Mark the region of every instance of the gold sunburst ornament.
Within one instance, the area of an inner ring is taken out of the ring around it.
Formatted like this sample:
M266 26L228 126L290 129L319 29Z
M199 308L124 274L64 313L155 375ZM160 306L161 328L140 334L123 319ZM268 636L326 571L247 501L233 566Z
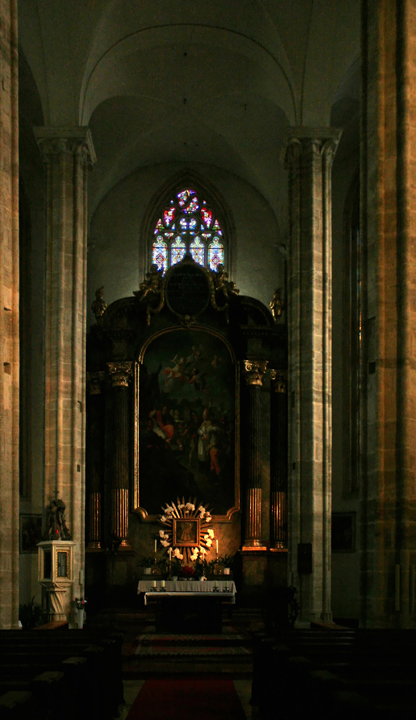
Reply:
M163 513L159 519L164 528L159 531L159 540L162 546L167 549L170 557L187 562L192 561L203 560L213 547L215 535L212 526L212 516L210 510L201 504L197 504L196 498L192 501L185 502L185 498L177 499L176 504L172 502L162 509Z

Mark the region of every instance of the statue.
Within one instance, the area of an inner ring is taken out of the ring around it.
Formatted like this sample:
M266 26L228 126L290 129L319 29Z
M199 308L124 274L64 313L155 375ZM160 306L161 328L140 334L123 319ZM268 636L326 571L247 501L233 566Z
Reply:
M139 290L132 292L137 298L146 308L147 325L150 326L150 321L151 315L160 312L164 305L164 284L163 271L158 269L157 265L153 263L150 267L150 271L146 273L144 281L140 283Z
M217 272L212 272L211 274L213 279L215 290L221 292L226 299L230 299L230 295L238 295L240 290L236 288L234 282L228 279L228 273L224 270L224 266L220 263L217 267Z
M159 271L156 264L152 264L150 267L150 271L146 273L144 281L139 286L139 291L134 291L134 295L142 302L149 294L157 297L161 293L163 282L163 276L162 271Z
M275 290L274 295L272 300L269 304L269 306L273 315L275 322L280 318L285 307L283 299L281 297L281 288Z
M50 503L46 510L47 513L46 518L47 531L46 529L46 539L53 540L70 540L71 536L65 520L65 512L66 506L62 499L54 498Z
M96 318L97 322L101 320L107 308L107 304L103 298L103 291L104 287L102 286L95 291L96 299L92 304L91 308Z

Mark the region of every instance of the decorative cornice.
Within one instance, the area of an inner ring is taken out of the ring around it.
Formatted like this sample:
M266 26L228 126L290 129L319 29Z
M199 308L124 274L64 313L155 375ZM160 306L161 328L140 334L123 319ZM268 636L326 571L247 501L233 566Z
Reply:
M282 372L278 370L273 369L270 371L270 375L272 383L272 390L277 393L281 393L285 394L287 391L287 385L286 380Z
M111 362L107 363L108 370L110 375L113 387L128 387L130 381L131 381L133 373L132 363L127 361L122 361L118 362Z
M88 127L80 126L78 127L38 127L34 128L35 137L40 150L44 158L48 162L51 156L65 154L69 154L80 157L82 163L91 167L96 163L96 156L90 129Z
M105 371L98 371L96 372L87 372L87 392L91 395L97 395L101 394L104 385L105 379Z
M244 360L244 367L245 377L247 385L261 386L263 383L263 378L266 371L268 360Z

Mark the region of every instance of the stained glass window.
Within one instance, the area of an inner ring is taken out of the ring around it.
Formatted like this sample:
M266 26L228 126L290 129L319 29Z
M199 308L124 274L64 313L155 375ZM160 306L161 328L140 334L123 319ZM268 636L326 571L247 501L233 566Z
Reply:
M220 242L218 237L214 237L213 242L209 244L208 253L208 259L210 271L211 270L216 272L219 264L224 264L224 246Z
M168 260L167 244L159 234L153 244L152 258L152 262L156 264L159 271L162 270L165 272L167 268L167 258Z
M203 266L204 266L205 262L205 245L197 235L190 245L190 251L193 258L195 262Z
M195 262L215 272L219 264L225 264L225 247L222 228L214 212L207 204L205 200L201 200L196 191L189 186L179 191L163 210L155 225L152 249L152 261L165 273L169 267L181 261L186 253L190 253Z
M186 253L186 244L179 235L174 241L171 246L171 266L181 261Z

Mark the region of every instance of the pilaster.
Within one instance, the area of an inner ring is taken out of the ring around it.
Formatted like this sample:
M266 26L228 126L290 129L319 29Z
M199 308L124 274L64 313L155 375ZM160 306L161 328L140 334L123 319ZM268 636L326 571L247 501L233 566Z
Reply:
M113 432L114 438L111 501L112 512L111 531L113 537L120 541L120 549L130 549L128 537L129 494L130 434L130 415L129 411L130 403L129 387L133 377L133 366L131 362L120 361L108 363L108 369L111 379L114 402L114 419Z
M289 429L290 463L289 548L289 580L299 589L300 620L331 619L330 572L331 557L330 544L332 461L332 421L331 417L332 389L331 367L332 363L332 204L331 175L332 163L341 132L332 128L313 128L288 128L287 141L286 164L289 174L290 241L288 271L289 392L290 404ZM298 563L298 552L304 551L309 558L307 563Z
M283 372L273 369L270 373L271 380L270 411L271 442L270 475L270 544L272 548L282 549L287 547L287 505L288 471L287 422L287 382Z
M262 546L261 531L261 511L262 499L261 476L261 460L262 456L261 447L260 402L259 395L267 365L267 361L261 360L244 360L244 374L247 392L247 428L248 432L247 445L245 452L245 530L243 551Z

